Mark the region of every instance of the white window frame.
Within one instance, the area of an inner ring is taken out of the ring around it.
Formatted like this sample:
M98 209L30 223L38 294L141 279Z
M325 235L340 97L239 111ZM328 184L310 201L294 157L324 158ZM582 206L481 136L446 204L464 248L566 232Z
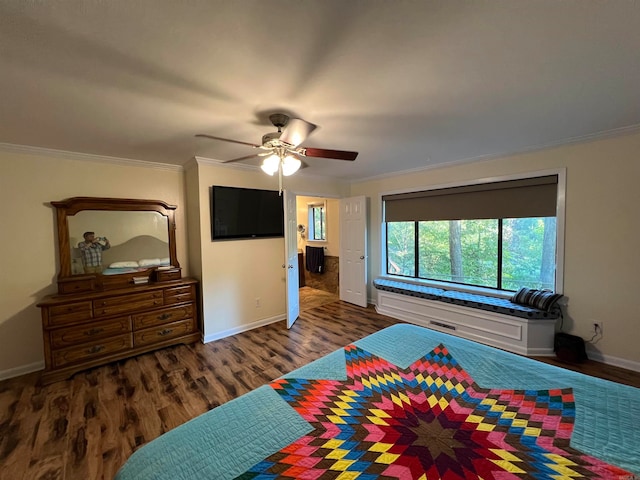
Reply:
M383 196L395 194L434 190L446 188L457 187L531 178L552 175L558 175L556 206L556 258L555 281L555 293L564 294L564 266L565 232L566 184L566 168L552 169L493 177L488 177L472 181L433 185L391 191L381 192L378 197L381 215L380 232L380 276L401 282L411 283L474 293L484 294L506 298L512 297L513 293L487 287L480 287L413 278L404 278L396 276L390 276L386 274L387 257L386 252L386 228Z
M327 204L326 200L321 201L311 202L307 204L308 213L307 217L308 221L307 234L307 242L316 243L327 243L328 234L327 230L328 224L328 217ZM315 229L315 225L313 215L313 209L317 207L322 207L324 214L324 239L314 239Z

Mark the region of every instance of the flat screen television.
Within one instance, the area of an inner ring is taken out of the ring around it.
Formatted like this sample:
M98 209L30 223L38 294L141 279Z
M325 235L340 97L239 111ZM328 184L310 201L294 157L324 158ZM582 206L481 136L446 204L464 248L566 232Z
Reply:
M277 191L221 186L213 185L211 189L211 222L212 240L248 239L255 238L284 237L284 220L283 199Z

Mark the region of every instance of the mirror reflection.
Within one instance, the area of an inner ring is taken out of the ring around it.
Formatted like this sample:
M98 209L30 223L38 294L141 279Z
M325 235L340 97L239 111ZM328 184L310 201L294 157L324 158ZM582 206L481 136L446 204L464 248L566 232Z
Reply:
M134 272L152 267L170 264L170 254L167 217L155 211L122 211L82 210L72 216L68 216L69 244L71 252L71 274L98 273L109 275Z

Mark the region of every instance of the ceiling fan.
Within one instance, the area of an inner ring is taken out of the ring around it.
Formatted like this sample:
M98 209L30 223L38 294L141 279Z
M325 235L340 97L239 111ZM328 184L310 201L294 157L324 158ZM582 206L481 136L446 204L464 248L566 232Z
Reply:
M299 145L316 129L316 125L299 118L291 118L287 115L282 113L273 113L268 118L279 131L263 134L262 145L205 134L196 134L196 137L201 137L250 146L264 151L225 161L223 163L236 162L256 157L266 157L261 166L262 170L269 175L279 172L280 176L287 176L296 172L301 166L307 167L298 157L316 157L352 161L356 159L358 152L305 147Z

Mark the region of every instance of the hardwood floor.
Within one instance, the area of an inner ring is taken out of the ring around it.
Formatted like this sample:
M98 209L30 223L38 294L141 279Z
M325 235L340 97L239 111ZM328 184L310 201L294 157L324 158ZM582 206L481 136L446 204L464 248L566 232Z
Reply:
M300 318L290 331L280 322L207 344L172 347L77 374L72 379L45 386L39 385L37 373L0 382L0 479L111 479L119 468L138 447L192 418L360 338L398 322L376 313L372 307L365 309L342 302L336 302L302 312ZM588 361L579 367L586 374L606 377L640 387L640 374Z
M309 310L330 303L339 301L339 295L337 294L305 286L299 289L300 310L303 311Z

